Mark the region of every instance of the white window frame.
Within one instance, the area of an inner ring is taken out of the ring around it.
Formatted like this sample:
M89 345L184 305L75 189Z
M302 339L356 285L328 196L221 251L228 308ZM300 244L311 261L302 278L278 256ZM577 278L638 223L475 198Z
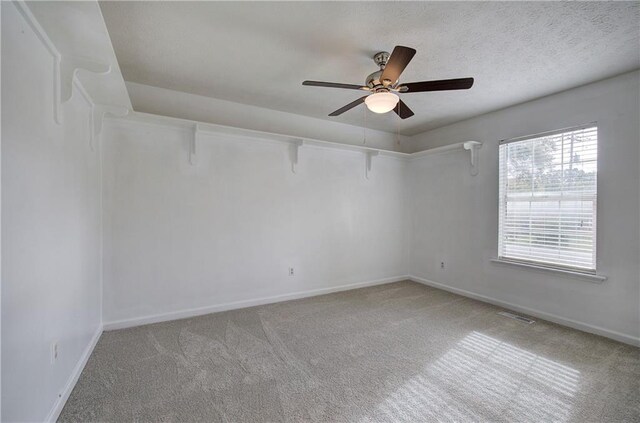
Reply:
M537 260L529 260L521 258L515 258L502 255L503 229L502 223L504 210L506 210L506 204L500 204L507 201L507 196L502 194L503 188L502 186L503 182L499 176L498 181L498 254L497 259L493 259L494 262L512 264L526 268L548 270L562 273L570 275L584 276L599 281L607 280L606 276L596 275L597 261L597 203L598 191L596 178L596 193L592 198L594 208L593 213L593 269L554 263ZM529 135L499 141L498 157L499 175L506 170L501 167L507 165L506 160L502 163L500 155L500 146L516 142L523 141L591 128L599 129L596 121L588 124ZM598 131L597 148L599 151L599 133ZM584 199L584 197L579 197L578 200Z

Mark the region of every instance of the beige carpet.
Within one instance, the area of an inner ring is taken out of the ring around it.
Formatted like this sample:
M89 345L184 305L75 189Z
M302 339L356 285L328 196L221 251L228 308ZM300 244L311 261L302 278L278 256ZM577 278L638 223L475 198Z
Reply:
M260 421L403 422L434 421L603 422L640 421L640 349L542 321L530 325L498 315L496 307L408 281L311 298L104 333L60 417L60 421L105 421L256 422Z

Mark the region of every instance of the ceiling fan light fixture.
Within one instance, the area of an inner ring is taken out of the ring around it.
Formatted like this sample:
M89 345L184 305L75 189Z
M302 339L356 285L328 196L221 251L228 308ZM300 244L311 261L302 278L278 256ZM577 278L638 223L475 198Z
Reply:
M365 103L368 109L375 113L380 113L378 114L386 113L393 110L399 102L399 98L396 94L388 92L379 92L370 95L365 98Z

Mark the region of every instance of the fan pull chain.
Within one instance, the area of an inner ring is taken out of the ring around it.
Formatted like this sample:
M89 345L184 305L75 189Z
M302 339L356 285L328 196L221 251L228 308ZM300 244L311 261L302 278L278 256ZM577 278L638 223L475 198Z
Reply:
M366 144L366 123L367 109L365 106L363 109L363 145Z
M398 119L396 119L396 145L400 146L399 132L400 120ZM400 110L401 104L399 101L398 106L398 118L400 115Z

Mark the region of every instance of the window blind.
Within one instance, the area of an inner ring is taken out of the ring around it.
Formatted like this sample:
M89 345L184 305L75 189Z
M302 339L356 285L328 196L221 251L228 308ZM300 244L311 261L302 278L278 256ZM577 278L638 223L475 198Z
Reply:
M597 126L591 125L525 138L503 141L499 148L499 233L498 252L499 258L536 263L556 267L568 268L595 273L596 259L597 162Z

